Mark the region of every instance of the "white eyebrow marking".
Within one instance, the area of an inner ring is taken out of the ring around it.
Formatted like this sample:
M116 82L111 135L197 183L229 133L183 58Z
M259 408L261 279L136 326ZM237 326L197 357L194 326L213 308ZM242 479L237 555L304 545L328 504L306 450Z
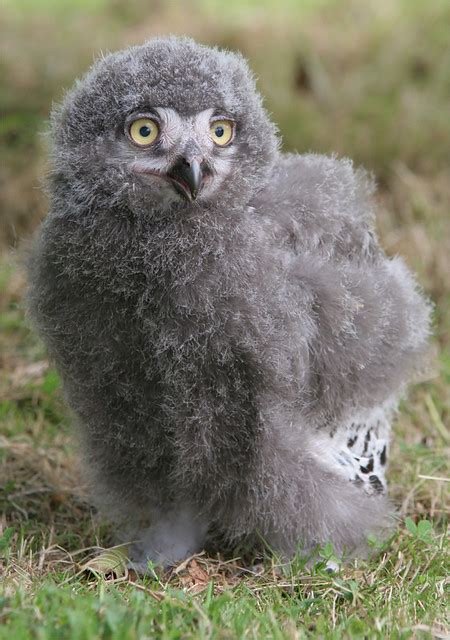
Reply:
M161 143L163 147L168 148L176 144L179 140L182 134L182 121L177 111L171 108L158 107L154 110L158 113L162 123L161 134Z
M183 145L189 138L193 138L205 148L210 149L213 147L209 132L209 125L214 109L209 108L190 116L182 116L174 109L166 107L157 107L155 110L160 118L162 123L161 132L161 146L167 150L176 145Z

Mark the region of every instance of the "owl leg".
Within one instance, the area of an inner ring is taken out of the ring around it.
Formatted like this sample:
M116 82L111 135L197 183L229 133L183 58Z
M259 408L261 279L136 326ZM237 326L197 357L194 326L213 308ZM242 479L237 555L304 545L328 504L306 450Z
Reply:
M391 411L384 407L354 416L348 423L340 425L334 430L312 432L298 428L290 433L290 447L278 446L277 440L271 441L272 458L265 458L251 496L254 501L253 509L242 509L243 513L256 514L258 520L256 526L269 547L277 551L281 558L290 558L297 553L314 558L317 548L332 542L335 555L346 556L356 554L363 556L369 552L367 537L372 534L381 539L389 532L395 521L394 510L386 494L385 472L387 461Z
M180 562L190 556L202 550L209 524L188 506L182 506L165 511L161 509L151 512L149 525L136 527L132 530L127 532L127 538L133 540L129 547L130 567L140 573L148 572L148 562L165 568Z
M265 538L270 548L274 549L282 558L290 559L296 554L308 557L315 561L318 548L331 542L334 554L342 558L355 556L364 557L371 551L367 544L367 536L374 535L380 540L390 531L394 523L394 515L392 507L385 495L377 492L370 494L336 473L324 469L313 459L303 460L300 482L294 481L292 488L281 504L274 506ZM330 564L327 568L334 569Z

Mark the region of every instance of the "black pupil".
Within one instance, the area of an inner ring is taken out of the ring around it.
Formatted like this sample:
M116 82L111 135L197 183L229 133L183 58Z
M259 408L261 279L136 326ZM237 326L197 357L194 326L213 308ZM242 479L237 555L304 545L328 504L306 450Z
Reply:
M145 125L144 124L141 128L140 126L139 132L142 137L146 137L150 136L151 132L151 128L149 126Z
M215 133L217 137L222 137L224 134L224 130L223 126L217 126L215 130Z

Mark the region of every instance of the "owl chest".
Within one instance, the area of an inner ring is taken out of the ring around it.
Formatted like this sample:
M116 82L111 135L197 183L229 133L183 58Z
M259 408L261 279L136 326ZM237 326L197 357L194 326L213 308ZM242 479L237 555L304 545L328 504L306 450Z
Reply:
M194 446L200 457L207 451L207 458L202 463L203 475L210 469L214 477L221 460L229 460L231 466L243 464L258 432L258 396L261 383L256 356L243 346L251 309L244 282L232 277L230 271L217 260L201 260L165 265L153 260L135 260L131 254L126 260L99 260L89 269L87 260L70 278L64 278L65 298L71 302L60 309L59 326L63 327L64 340L59 343L65 370L86 386L86 393L103 396L107 388L117 407L134 407L146 424L155 425L181 448Z
M241 336L253 314L251 296L248 291L250 279L248 272L252 264L250 249L243 251L236 239L232 242L223 240L224 234L214 235L210 230L207 237L199 232L181 235L171 228L151 229L139 235L106 233L102 228L96 236L90 232L75 238L64 237L65 253L70 253L71 271L63 279L69 291L72 330L85 342L89 340L93 358L125 359L133 369L162 371L176 369L181 374L200 377L222 368L236 350ZM76 321L82 316L88 318L85 324ZM75 301L73 294L74 289L77 293Z

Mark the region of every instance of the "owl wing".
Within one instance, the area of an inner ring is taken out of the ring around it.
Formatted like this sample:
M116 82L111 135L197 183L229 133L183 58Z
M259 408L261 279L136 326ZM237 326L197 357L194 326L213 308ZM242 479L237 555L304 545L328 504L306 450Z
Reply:
M373 180L362 170L355 170L351 161L316 155L288 155L281 156L273 171L270 183L255 199L253 205L270 230L275 255L282 254L278 287L289 292L290 315L308 319L301 339L308 347L309 385L301 391L300 406L304 406L311 424L326 425L331 433L341 430L345 434L355 414L376 409L397 396L414 371L421 366L429 334L430 306L423 297L412 276L400 258L387 258L379 246L373 228Z
M371 409L359 411L354 414L328 433L319 431L315 436L311 451L320 466L333 472L336 476L346 479L370 495L386 493L387 484L386 475L389 453L389 444L392 414L395 408L391 402Z
M372 177L363 168L355 169L351 160L315 154L281 154L271 174L270 183L255 198L255 207L271 221L276 241L289 252L297 253L307 251L321 252L326 258L333 260L357 258L370 260L379 253L379 249L373 227L374 223L373 195L375 187Z

